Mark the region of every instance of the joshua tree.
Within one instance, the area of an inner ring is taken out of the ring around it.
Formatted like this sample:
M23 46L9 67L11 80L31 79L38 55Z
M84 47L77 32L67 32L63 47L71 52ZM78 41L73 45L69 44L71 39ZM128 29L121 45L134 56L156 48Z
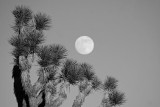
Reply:
M27 25L27 24L32 18L32 12L27 8L23 6L17 6L13 12L12 12L15 17L15 26L14 24L13 29L15 32L15 36L11 36L13 37L9 40L9 42L13 47L14 45L14 50L12 52L13 57L14 55L14 59L15 65L13 69L13 76L12 76L14 79L14 91L17 99L18 105L18 107L22 107L23 101L24 97L25 98L25 99L27 106L29 106L29 102L28 100L30 99L26 98L29 96L25 93L25 90L23 88L23 84L24 83L18 82L22 80L21 75L22 74L19 64L20 64L19 62L19 58L21 55L25 55L25 57L28 53L28 49L29 51L28 47L25 47L24 49L25 44L24 35L22 35L21 30L23 27L23 26ZM27 96L25 97L23 96Z
M41 74L45 74L46 79L46 83L44 89L45 89L46 97L46 101L47 105L52 105L52 101L55 95L55 87L58 83L58 80L55 79L60 79L56 77L57 71L58 71L58 67L62 65L64 57L65 58L67 54L66 52L68 51L63 47L64 46L58 45L53 44L53 45L46 46L42 46L39 48L38 55L40 58L40 60L38 62L41 67Z
M79 93L75 100L74 101L72 107L81 107L83 104L85 100L85 97L89 95L91 93L92 89L96 90L100 88L99 87L101 83L100 81L95 74L93 70L93 67L90 65L86 63L82 63L80 66L80 71L82 75L82 77L79 83Z
M110 107L118 105L122 105L125 101L125 98L124 93L123 93L119 91L117 91L117 89L118 83L117 85L118 81L119 80L114 79L116 78L110 77L108 76L103 84L103 88L102 88L104 92L104 96L102 100L101 105L103 107Z
M13 27L12 27L15 32L14 37L13 35L9 41L9 42L14 48L12 52L13 57L14 55L14 60L16 68L21 70L20 71L22 72L14 71L14 73L20 73L19 78L21 78L21 81L18 82L22 82L22 89L29 97L30 102L31 104L32 103L32 99L35 97L36 93L37 90L34 90L34 88L31 84L30 82L31 82L29 75L30 69L32 65L33 64L28 61L30 60L28 56L31 54L35 55L34 54L36 53L39 46L44 40L43 34L42 30L46 30L49 26L50 19L46 16L45 15L41 15L37 18L38 17L33 17L33 13L32 12L28 7L22 6L17 6L12 12L15 18L15 22ZM19 107L22 107L22 105L20 105L21 101L17 101L19 102ZM35 21L33 21L38 19L42 19L41 20ZM14 90L18 90L19 89L14 88ZM16 95L18 96L17 93Z
M28 7L24 6L17 6L12 12L15 18L15 22L13 27L12 27L14 31L14 35L10 38L9 43L14 47L12 53L11 53L14 57L14 64L12 78L14 78L14 92L18 103L18 107L58 107L66 100L67 96L66 89L70 87L70 85L75 85L79 87L79 93L73 103L72 107L80 107L84 104L85 99L91 92L96 91L103 88L104 93L104 97L102 101L101 106L106 107L120 105L125 102L124 96L125 98L124 94L116 89L118 80L108 76L103 85L95 73L92 66L87 63L79 63L75 60L67 58L67 51L64 46L58 44L46 45L41 45L44 41L44 30L48 30L50 27L51 19L46 14L40 13L34 14ZM39 67L38 71L38 79L32 86L30 76L31 69L36 61ZM57 88L59 85L59 91ZM108 98L105 97L108 95Z
M51 107L53 106L55 107L59 107L67 97L67 94L65 90L71 85L76 85L79 80L81 74L78 71L79 66L78 65L77 61L70 59L66 59L63 63L63 65L61 69L61 73L60 71L59 73L54 79L54 83L57 79L57 83L60 84L60 88L58 92L57 91L57 96L54 94L49 94L51 95L50 100L50 104L47 104Z

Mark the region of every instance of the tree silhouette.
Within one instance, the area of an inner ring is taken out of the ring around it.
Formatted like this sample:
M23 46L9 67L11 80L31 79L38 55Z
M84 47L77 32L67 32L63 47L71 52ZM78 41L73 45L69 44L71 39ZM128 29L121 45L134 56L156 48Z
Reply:
M119 80L117 80L113 77L108 76L104 82L102 86L104 87L102 88L104 93L104 94L101 104L102 107L110 107L118 105L122 105L125 101L125 98L124 93L120 92L121 91L117 91L117 89L118 83L117 85L118 81Z
M35 95L38 90L35 90L34 86L31 85L31 82L29 72L32 65L33 64L29 63L29 57L27 57L31 54L33 54L32 60L33 58L34 60L34 54L36 53L39 46L44 40L42 30L41 32L36 30L34 25L36 25L37 24L33 24L33 14L31 10L28 7L24 6L17 6L12 12L15 18L15 22L13 27L12 27L15 32L14 36L13 36L10 38L9 43L13 46L14 46L12 53L12 54L14 57L15 66L16 64L18 66L21 72L15 71L13 73L17 74L19 73L18 77L13 77L16 83L16 78L19 78L21 83L19 83L19 86L20 86L22 91L19 91L19 94L14 94L18 97L18 95L23 95L21 99L22 99L22 100L17 100L18 104L22 104L24 95L20 93L23 91L25 92L25 93L29 98L30 105L34 105L34 103L36 100ZM46 25L42 28L46 28L44 27L47 26L48 23L47 23L43 21L39 22L40 23L44 25ZM17 85L17 89L15 86L14 89L15 90L20 90ZM22 105L19 105L19 107L22 107ZM21 88L20 84L22 84L22 86ZM37 88L36 85L35 87Z
M72 107L80 107L82 106L84 102L86 97L90 94L92 89L96 89L94 90L98 89L99 85L100 85L100 81L98 79L95 75L94 70L93 72L93 67L90 65L86 63L83 63L79 66L82 68L80 68L82 76L83 77L80 82L79 87L79 93L75 100L74 101Z
M12 52L13 57L14 55L14 60L15 64L12 72L13 72L12 78L13 76L14 80L14 92L17 99L18 105L18 107L22 107L23 105L23 100L25 100L27 107L29 107L29 96L28 96L23 88L23 82L21 82L22 80L22 76L21 67L19 65L19 57L22 55L26 56L28 51L28 49L29 48L25 47L25 44L24 35L21 34L22 25L23 26L27 25L27 23L31 20L32 16L32 11L26 7L24 6L17 6L13 12L12 12L15 17L15 26L14 24L13 29L15 32L16 33L14 37L13 35L12 37L9 41L9 42L13 47L14 45L14 48Z
M34 14L28 7L24 6L16 6L12 13L15 18L15 22L12 27L14 31L13 36L9 39L9 43L13 46L12 54L14 58L14 66L12 72L12 77L14 80L14 93L17 99L18 107L57 107L61 106L63 102L67 99L67 95L66 91L71 85L78 86L79 92L74 101L72 107L81 107L85 101L85 98L91 93L98 90L104 90L104 98L103 98L100 106L109 107L118 105L122 105L125 101L125 96L123 92L117 91L117 82L118 82L115 78L111 77L107 77L107 78L103 84L96 75L92 66L86 62L80 63L73 59L67 58L67 49L63 46L59 44L43 45L41 44L45 41L44 36L44 30L48 30L51 26L51 20L49 16L43 13ZM37 70L38 76L37 81L33 84L31 84L31 78L30 80L31 73L31 69L34 65L34 63L38 63L39 69ZM106 94L108 96L106 99Z

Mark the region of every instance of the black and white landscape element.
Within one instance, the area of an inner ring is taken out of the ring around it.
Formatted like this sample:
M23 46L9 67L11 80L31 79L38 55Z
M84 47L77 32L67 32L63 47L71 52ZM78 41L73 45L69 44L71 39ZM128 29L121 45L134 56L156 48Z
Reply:
M0 70L0 107L10 107L27 106L40 106L38 107L49 106L54 103L54 104L60 107L70 107L74 106L89 107L110 106L108 103L110 92L105 90L104 85L110 81L116 86L114 94L121 93L124 97L125 102L121 105L116 105L122 107L159 107L160 103L159 98L160 100L160 77L159 79L160 72L160 29L160 11L160 0L0 0ZM97 80L84 75L85 71L83 67L89 67L89 76L90 75L97 79ZM93 89L93 85L96 80L97 82L97 89ZM111 99L113 94L110 94L110 101ZM83 88L87 90L82 92Z
M72 107L81 107L85 101L85 99L89 94L94 92L100 90L104 93L102 100L99 106L102 107L111 106L109 107L122 105L125 101L125 97L123 93L117 90L117 82L118 82L115 78L111 77L107 77L104 83L101 82L96 74L95 74L93 66L85 62L81 63L73 59L67 57L67 49L63 46L59 44L53 44L47 45L41 44L45 41L44 37L45 35L44 30L49 30L51 22L50 17L44 13L38 13L34 14L28 7L20 5L22 6L16 6L12 13L15 18L14 26L13 24L12 28L14 32L13 36L9 39L9 43L13 46L12 54L14 58L14 66L12 72L12 77L14 80L14 93L19 107L60 107L67 98L67 89L70 89L70 86L78 86L79 92L74 101ZM88 40L90 41L82 43L83 49L91 44L88 42L92 41L85 36L88 39L82 38ZM37 80L35 81L31 78L34 73L32 72L37 72ZM82 53L84 51L80 49ZM85 51L88 53L89 55L89 51ZM83 44L89 43L86 45Z

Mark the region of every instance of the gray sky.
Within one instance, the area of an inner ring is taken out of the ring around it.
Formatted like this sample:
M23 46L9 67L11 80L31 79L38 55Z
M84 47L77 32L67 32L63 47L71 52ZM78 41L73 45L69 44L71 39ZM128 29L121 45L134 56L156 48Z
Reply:
M1 70L0 79L0 105L3 105L3 107L16 107L17 105L16 100L13 93L13 80L11 79L12 61L12 56L8 53L11 51L12 47L8 44L8 40L13 33L12 29L10 28L13 24L14 18L11 12L16 5L20 5L22 4L28 6L35 12L43 12L51 16L52 20L52 28L46 32L46 40L47 44L54 43L62 44L68 49L69 53L69 57L75 59L80 62L86 62L92 64L97 74L103 81L107 75L112 76L119 80L119 84L118 89L126 93L127 102L121 107L156 107L160 106L160 78L159 80L160 72L160 0L0 0L0 66ZM95 46L94 50L91 54L87 55L81 55L77 53L74 47L75 40L81 35L86 35L91 37L95 41ZM91 95L87 98L83 107L93 107L99 104L100 99L102 94L96 92L96 95ZM69 102L72 102L71 97L64 103L69 105ZM77 94L71 94L75 97Z

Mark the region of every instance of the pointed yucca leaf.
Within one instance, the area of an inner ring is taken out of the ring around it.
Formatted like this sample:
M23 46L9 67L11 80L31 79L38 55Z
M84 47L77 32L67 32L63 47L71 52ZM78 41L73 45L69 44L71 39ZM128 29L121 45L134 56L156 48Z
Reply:
M20 25L15 25L11 27L16 33L18 32L19 34L21 27Z
M21 55L23 55L27 56L29 52L30 51L28 47L25 47L25 42L24 35L14 35L16 36L12 36L9 41L9 42L13 47L14 45L14 48L11 54L16 58L17 58Z
M95 76L92 81L92 88L95 90L97 90L101 88L100 85L101 87L102 83L97 76Z
M67 54L67 51L65 47L61 45L57 44L54 44L49 47L50 48L50 52L54 55L55 62L57 60L66 58Z
M77 62L77 61L69 59L67 59L64 63L64 65L61 71L63 76L64 80L68 81L70 84L74 85L79 81L81 77L81 73L77 71L79 71L79 66Z
M27 24L29 21L30 20L32 19L32 12L28 7L24 6L20 5L22 6L17 6L12 12L15 18L15 23L18 27L18 25Z
M31 32L26 35L25 42L25 46L30 48L31 53L35 52L37 48L39 45L39 44L43 43L44 39L44 35L43 34L39 32L34 31L32 32Z
M62 60L62 59L66 58L67 54L66 52L68 51L61 45L57 45L53 44L54 45L45 46L41 46L38 51L38 55L40 58L41 59L37 62L43 67L46 67L50 65L54 65L55 67L60 65Z
M125 97L124 93L117 91L113 91L111 94L110 92L108 96L110 105L114 106L118 105L118 106L122 105L125 101Z
M82 63L81 66L81 70L83 74L83 77L87 79L89 81L91 81L94 77L95 73L93 71L93 67L90 65L86 63Z
M17 57L24 55L22 56L27 56L29 53L28 54L29 50L27 47L17 47L19 48L14 48L12 52L11 53L15 58L19 58Z
M41 46L38 51L38 55L41 59L37 62L43 67L47 67L46 66L50 65L50 61L49 63L51 56L49 52L49 47L47 46Z
M50 27L51 20L50 17L45 14L39 13L35 15L34 16L35 26L36 30L40 30L38 31L43 30L48 30Z
M114 79L116 78L111 77L107 77L107 78L104 83L104 90L109 91L114 91L112 90L116 89L118 81L119 80Z
M15 35L11 37L8 42L13 46L16 47L22 46L22 48L25 44L25 36L23 35Z

